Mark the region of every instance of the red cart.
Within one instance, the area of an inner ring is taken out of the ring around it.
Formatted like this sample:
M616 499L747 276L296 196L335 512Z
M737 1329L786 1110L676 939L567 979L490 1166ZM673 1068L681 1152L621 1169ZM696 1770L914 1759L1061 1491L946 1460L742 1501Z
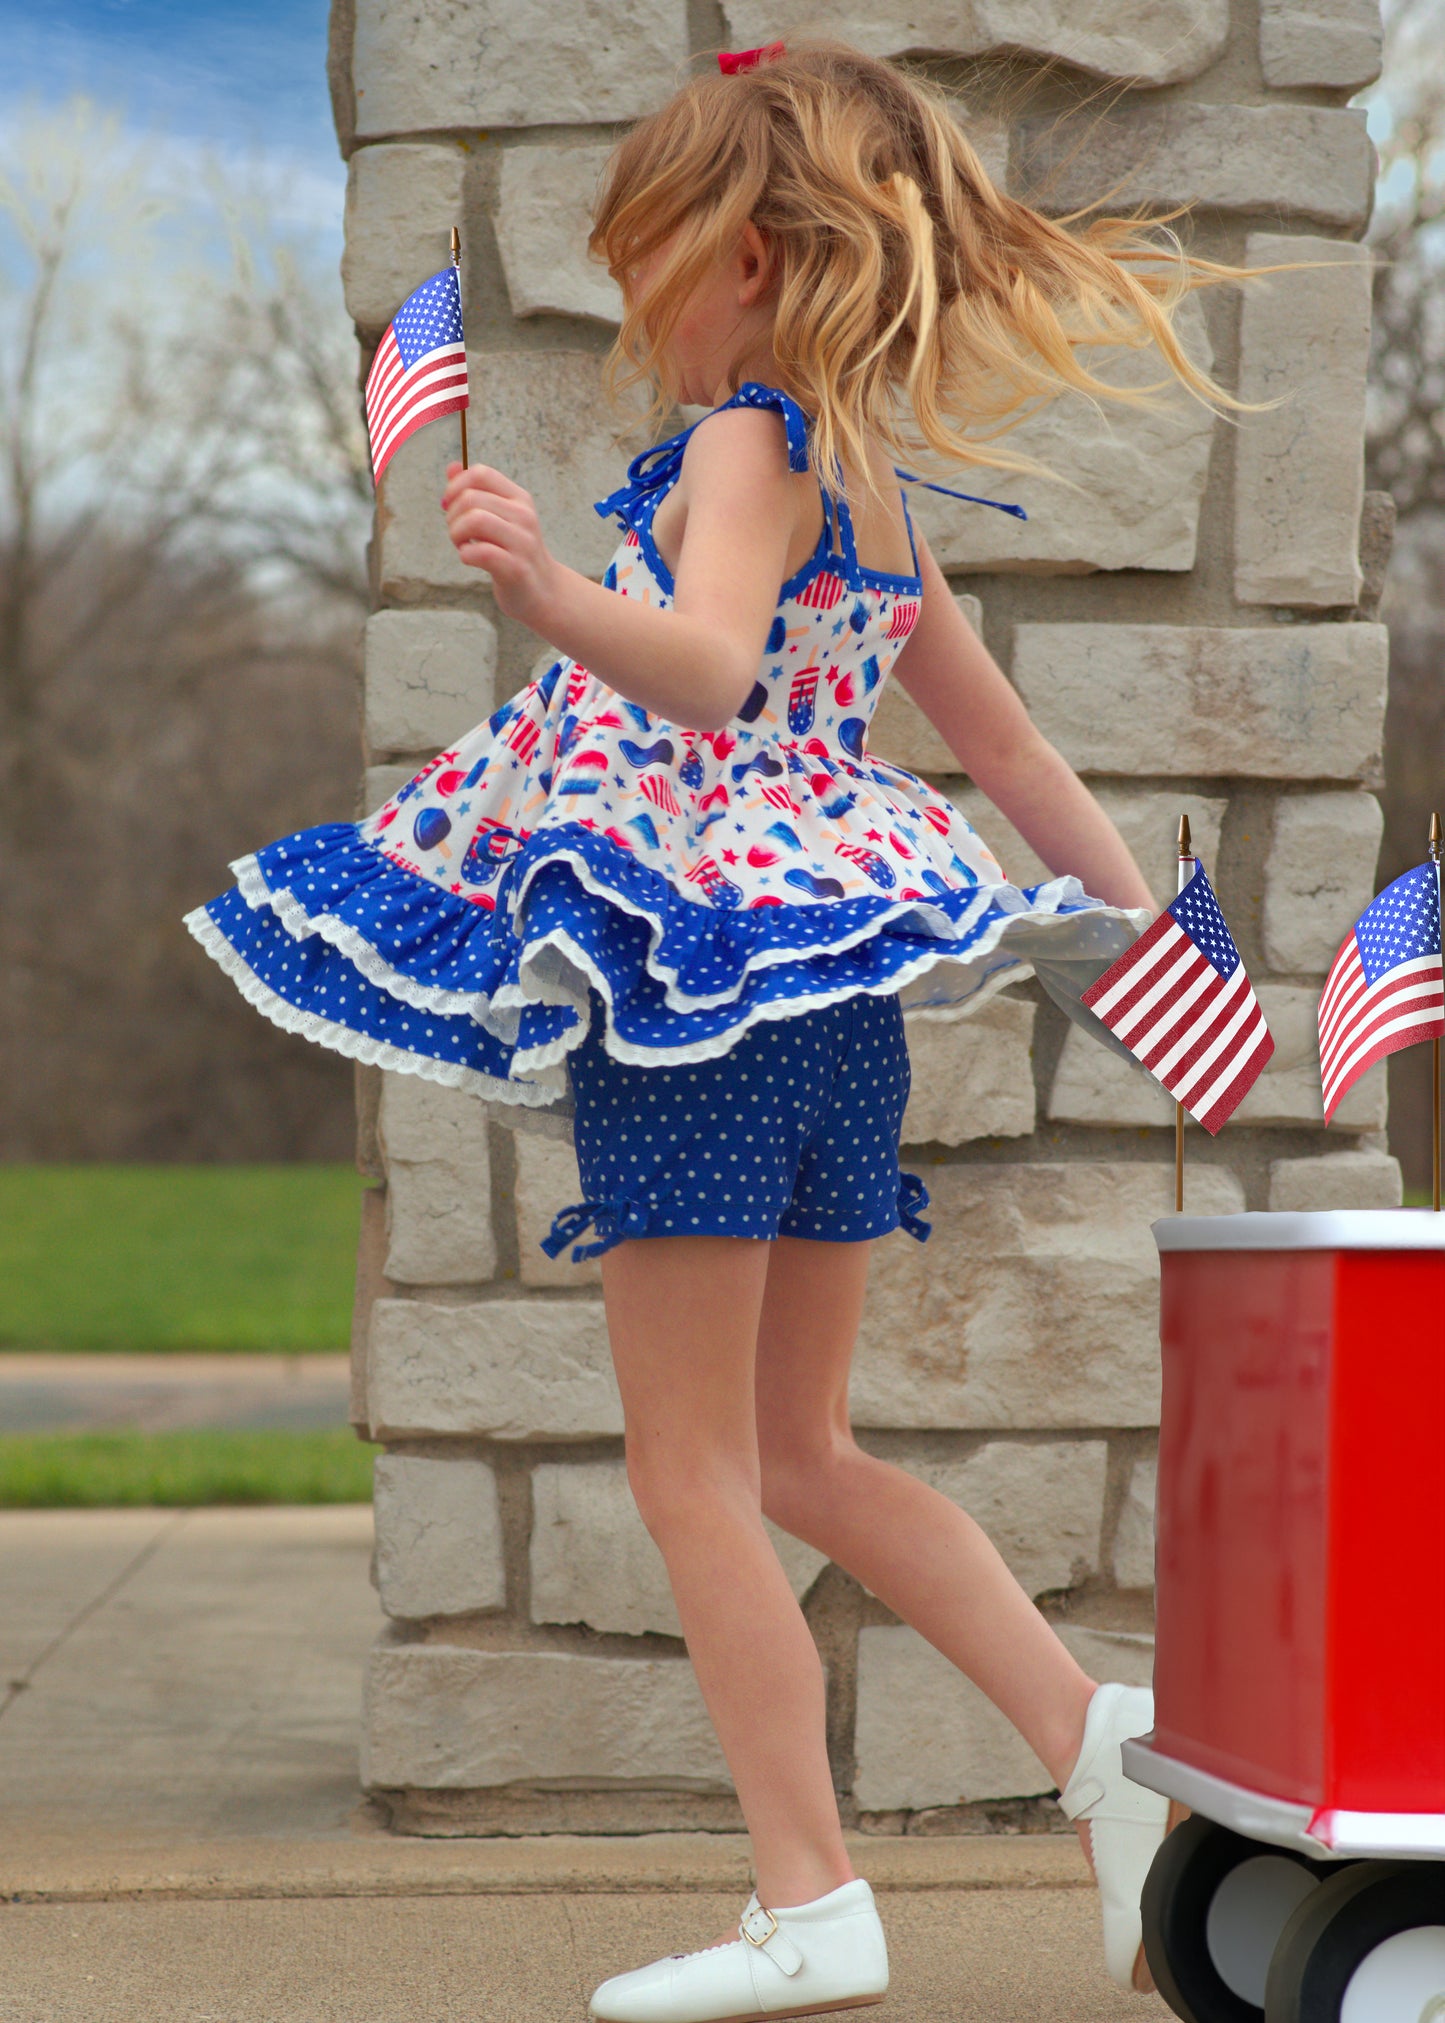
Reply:
M1164 1841L1143 1892L1145 1947L1158 1989L1179 2017L1205 2023L1445 2023L1445 1215L1406 1210L1178 1217L1159 1222L1163 1380L1156 1557L1158 1621L1153 1732L1123 1746L1126 1773L1192 1812Z

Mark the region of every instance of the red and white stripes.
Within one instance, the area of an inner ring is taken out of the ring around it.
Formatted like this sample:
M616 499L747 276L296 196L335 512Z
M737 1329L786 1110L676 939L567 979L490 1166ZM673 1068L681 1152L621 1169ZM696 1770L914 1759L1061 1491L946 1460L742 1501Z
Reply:
M1242 963L1224 978L1166 910L1125 956L1083 1000L1161 1083L1212 1134L1222 1126L1272 1054L1274 1045Z
M1445 1034L1445 994L1440 953L1429 953L1391 969L1371 986L1367 983L1356 936L1353 931L1337 955L1319 1004L1321 1071L1326 1123L1358 1075L1388 1054L1429 1038Z
M467 364L464 344L446 344L419 357L408 370L404 366L393 328L389 326L378 348L365 384L365 407L375 481L379 479L391 456L415 430L435 419L468 406Z
M797 594L796 601L802 607L828 610L835 607L845 594L847 586L841 577L826 569L821 571Z

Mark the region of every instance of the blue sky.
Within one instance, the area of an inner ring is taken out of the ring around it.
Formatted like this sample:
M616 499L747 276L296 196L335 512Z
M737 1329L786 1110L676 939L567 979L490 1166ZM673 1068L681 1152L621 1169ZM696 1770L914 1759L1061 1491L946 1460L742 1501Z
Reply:
M310 222L339 236L344 173L336 148L325 78L327 0L120 0L0 0L0 45L5 51L3 101L48 105L82 94L124 115L129 124L187 150L203 145L233 159L259 159L276 169L300 175L295 194Z

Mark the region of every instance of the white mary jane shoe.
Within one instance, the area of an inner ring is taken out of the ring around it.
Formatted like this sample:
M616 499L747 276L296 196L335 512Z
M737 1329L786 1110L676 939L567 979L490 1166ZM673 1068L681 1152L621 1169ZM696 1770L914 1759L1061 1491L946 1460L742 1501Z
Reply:
M740 1938L693 1953L673 1955L604 1981L592 1995L588 2015L599 2023L763 2023L763 2019L799 2017L881 2002L888 1986L887 1947L869 1883L858 1877L807 1904L767 1910L753 1893L740 1921Z
M1107 1682L1098 1687L1089 1703L1080 1755L1058 1800L1069 1819L1087 1821L1102 1910L1106 1965L1115 1984L1129 1992L1149 1992L1154 1985L1142 1952L1141 1894L1148 1870L1170 1824L1170 1801L1124 1776L1121 1741L1148 1733L1155 1721L1152 1691Z

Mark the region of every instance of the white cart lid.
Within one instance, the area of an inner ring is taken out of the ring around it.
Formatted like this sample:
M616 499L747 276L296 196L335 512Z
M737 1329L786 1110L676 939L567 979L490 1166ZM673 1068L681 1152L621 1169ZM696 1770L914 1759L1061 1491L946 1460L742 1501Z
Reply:
M1424 1209L1244 1212L1214 1216L1170 1216L1154 1222L1152 1226L1160 1252L1319 1250L1445 1250L1445 1214Z

